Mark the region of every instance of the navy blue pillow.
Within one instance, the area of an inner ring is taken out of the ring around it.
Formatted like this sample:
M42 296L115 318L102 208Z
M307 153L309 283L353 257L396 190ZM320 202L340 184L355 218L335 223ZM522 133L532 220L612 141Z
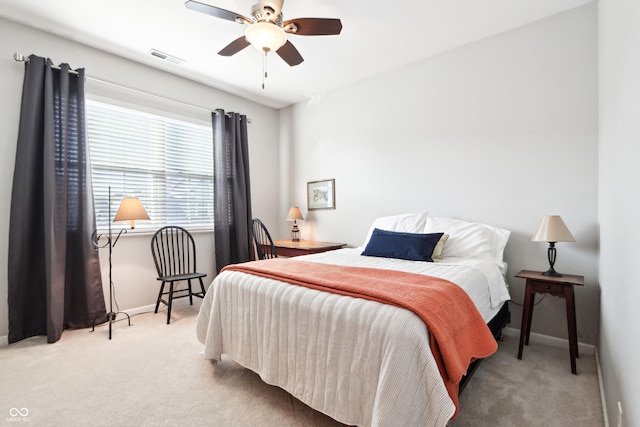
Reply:
M444 233L420 234L416 233L394 232L375 228L369 241L361 255L402 259L407 260L433 262L431 256L435 247Z

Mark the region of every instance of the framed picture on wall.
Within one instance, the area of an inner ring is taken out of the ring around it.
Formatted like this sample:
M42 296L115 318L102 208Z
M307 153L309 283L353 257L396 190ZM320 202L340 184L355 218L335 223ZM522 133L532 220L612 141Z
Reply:
M327 179L329 180L313 181L307 183L307 192L308 210L335 209L335 179Z

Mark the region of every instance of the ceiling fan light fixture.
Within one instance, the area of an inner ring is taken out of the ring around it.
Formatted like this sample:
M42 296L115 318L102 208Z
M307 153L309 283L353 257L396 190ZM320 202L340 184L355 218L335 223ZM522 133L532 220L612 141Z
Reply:
M193 0L186 0L185 6L189 9L218 18L230 21L239 22L247 25L244 35L239 37L220 50L217 54L227 57L234 55L252 44L259 52L263 53L263 76L266 77L266 61L268 52L273 51L291 67L301 64L304 60L297 49L288 39L289 34L304 36L337 35L341 33L342 27L341 19L331 18L297 18L284 21L282 11L283 0L260 0L252 6L250 18L240 14Z
M287 35L282 28L274 24L266 22L258 22L247 26L245 33L245 38L257 49L262 52L265 51L276 51L286 43L287 39Z

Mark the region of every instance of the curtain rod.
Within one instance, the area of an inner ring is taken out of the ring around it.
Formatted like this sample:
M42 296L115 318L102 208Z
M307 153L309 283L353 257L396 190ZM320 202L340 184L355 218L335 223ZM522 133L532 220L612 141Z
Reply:
M16 62L23 62L27 63L29 62L29 58L23 55L16 52L17 53L14 53L13 57ZM70 69L67 71L71 74L78 75L79 73L74 70ZM57 70L61 70L62 69L58 66L52 65L52 68Z
M110 85L127 90L168 101L192 108L195 108L211 112L211 109L188 103L149 92L133 88L95 77L87 75L85 75L85 78L93 81ZM29 58L19 53L15 52L13 57L16 62L29 62ZM69 70L70 74L78 75L78 72L74 70ZM253 120L247 116L247 123L251 124ZM56 66L51 67L60 71L60 67ZM229 116L229 113L225 114Z

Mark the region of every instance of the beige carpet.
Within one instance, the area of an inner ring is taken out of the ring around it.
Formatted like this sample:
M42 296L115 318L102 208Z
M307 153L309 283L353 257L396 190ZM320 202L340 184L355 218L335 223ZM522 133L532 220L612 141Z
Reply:
M460 397L461 411L457 419L450 423L451 427L483 426L492 427L532 426L549 427L603 427L604 423L595 359L593 355L582 354L576 361L578 375L572 375L570 366L569 349L552 347L531 342L529 346L525 346L522 360L517 360L518 337L504 337L497 352L481 364Z
M0 423L11 425L56 426L336 426L340 424L306 406L279 388L267 385L255 374L226 359L216 365L202 359L202 347L195 337L196 307L174 309L172 324L166 326L164 313L135 315L129 328L124 321L114 324L113 340L107 340L107 326L99 326L93 334L87 330L66 331L58 344L46 344L46 337L35 337L0 349ZM578 360L578 376L570 374L568 351L533 344L525 350L523 361L516 360L516 339L507 337L496 354L482 364L461 397L462 412L450 426L603 426L594 357L586 355Z

